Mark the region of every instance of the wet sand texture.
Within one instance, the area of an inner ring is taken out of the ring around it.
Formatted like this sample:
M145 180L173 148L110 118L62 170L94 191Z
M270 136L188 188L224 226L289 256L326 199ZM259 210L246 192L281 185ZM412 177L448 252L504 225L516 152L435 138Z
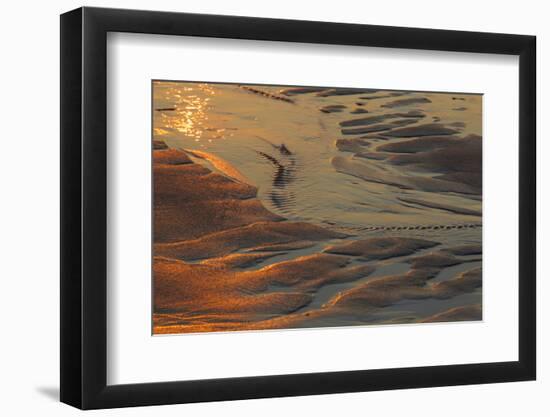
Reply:
M232 181L225 180L192 162L183 151L163 150L154 152L155 180L160 184L168 184L164 177L170 178L170 184L178 191L181 184L186 184L186 196L201 192L205 196L220 192L238 206L242 204L249 216L247 224L234 227L233 221L219 223L213 233L209 222L200 222L201 228L193 227L185 233L182 241L155 244L154 273L155 333L192 332L309 326L320 320L328 325L341 325L349 320L349 315L361 316L404 299L447 298L473 291L481 285L480 269L469 271L447 281L426 285L442 268L462 263L455 255L479 254L480 248L473 245L464 245L437 252L414 256L408 261L412 269L406 274L377 278L336 295L323 307L300 312L313 302L316 290L324 286L356 281L368 277L376 268L370 263L353 263L358 257L365 261L383 260L410 255L437 246L437 242L411 238L387 237L352 241L328 246L323 253L316 253L258 267L262 263L289 250L311 246L318 241L347 238L345 234L333 232L310 224L277 220L253 222L258 215L247 211L249 200L255 201L254 190ZM165 205L172 204L172 199L162 198L156 202L158 211L166 210ZM445 320L446 315L442 315L421 319L427 321ZM462 311L451 311L448 317L459 317ZM190 210L195 215L194 208L183 207L183 216ZM173 171L165 166L186 168ZM473 312L469 310L462 315L473 317Z
M467 321L479 320L482 314L482 309L480 304L457 307L452 308L444 312L436 314L423 320L424 323L437 322Z
M411 254L420 249L426 249L437 245L437 243L424 240L409 238L374 238L366 240L356 240L351 242L338 245L330 246L325 251L330 253L354 256L360 256L367 260L380 259L385 259L398 256L402 256Z
M153 184L153 333L160 334L390 324L474 321L482 319L481 218L482 173L481 96L350 88L290 87L159 82L154 85Z

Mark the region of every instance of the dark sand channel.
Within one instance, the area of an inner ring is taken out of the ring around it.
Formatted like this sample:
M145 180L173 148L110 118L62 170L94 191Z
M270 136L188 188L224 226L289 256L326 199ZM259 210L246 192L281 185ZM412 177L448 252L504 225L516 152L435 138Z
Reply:
M154 334L216 331L474 320L481 320L481 95L316 88L294 88L191 83L155 82L153 103L154 175Z

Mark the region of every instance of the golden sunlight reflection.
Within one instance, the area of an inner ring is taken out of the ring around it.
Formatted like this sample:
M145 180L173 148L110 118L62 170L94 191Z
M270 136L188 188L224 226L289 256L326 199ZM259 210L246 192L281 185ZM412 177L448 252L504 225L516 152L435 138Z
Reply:
M177 83L163 82L158 82L155 89L155 94L156 112L155 117L159 123L155 123L156 125L154 132L155 136L166 136L173 132L177 132L181 135L195 139L198 143L205 136L205 132L213 130L208 127L211 96L216 94L213 88L207 84L198 84L191 86ZM213 135L208 135L210 139Z

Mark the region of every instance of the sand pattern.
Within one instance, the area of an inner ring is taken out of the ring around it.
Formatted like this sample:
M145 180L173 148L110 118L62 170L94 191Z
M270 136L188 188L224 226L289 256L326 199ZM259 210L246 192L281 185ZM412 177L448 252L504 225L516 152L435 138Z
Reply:
M367 89L337 89L317 87L272 87L158 82L154 89L154 114L153 157L154 204L153 263L154 300L153 331L157 334L459 321L482 319L481 220L481 96L401 92ZM464 104L464 110L457 111L456 103Z

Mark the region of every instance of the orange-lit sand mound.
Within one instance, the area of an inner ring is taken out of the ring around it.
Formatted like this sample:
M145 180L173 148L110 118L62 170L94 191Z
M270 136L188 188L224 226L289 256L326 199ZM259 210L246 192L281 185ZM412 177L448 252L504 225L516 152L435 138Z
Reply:
M277 221L282 219L267 211L255 197L258 189L250 185L234 181L192 162L183 152L174 150L155 150L153 154L154 196L154 242L170 242L199 237L211 233L260 221Z

